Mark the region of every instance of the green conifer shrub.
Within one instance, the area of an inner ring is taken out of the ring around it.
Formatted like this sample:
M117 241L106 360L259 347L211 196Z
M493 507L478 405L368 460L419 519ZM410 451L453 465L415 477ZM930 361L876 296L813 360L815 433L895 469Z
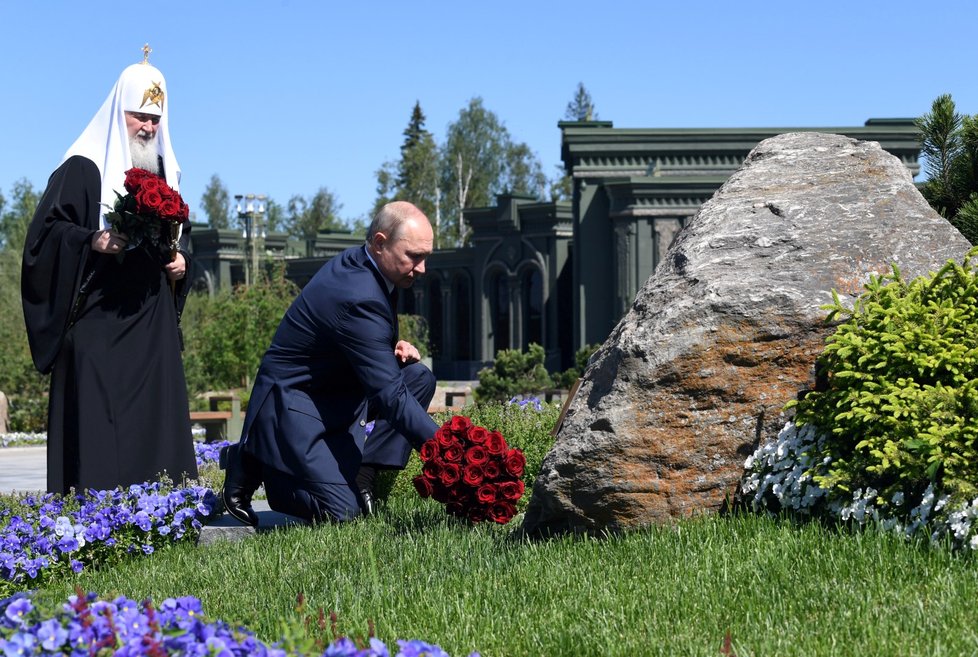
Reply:
M525 353L517 349L498 350L493 366L478 371L479 384L474 393L477 402L496 401L506 401L517 395L526 394L537 394L552 386L552 382L544 365L545 353L543 347L532 342Z
M819 359L817 368L827 376L827 385L797 401L796 425L811 425L824 436L808 454L813 481L823 489L844 491L875 490L882 505L894 499L915 500L931 484L958 502L978 497L978 279L974 262L978 249L972 249L960 264L950 261L936 273L906 282L895 265L891 274L872 278L851 310L843 306L835 292L828 320L843 318Z

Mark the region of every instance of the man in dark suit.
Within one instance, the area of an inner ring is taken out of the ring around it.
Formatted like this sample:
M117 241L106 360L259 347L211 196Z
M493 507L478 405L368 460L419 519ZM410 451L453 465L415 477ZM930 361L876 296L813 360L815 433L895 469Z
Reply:
M433 247L433 232L427 217L411 203L396 202L383 206L371 223L364 246L351 247L333 258L318 271L286 312L262 361L248 405L241 441L224 449L220 465L227 469L222 498L229 513L243 523L258 525L251 503L253 493L263 482L270 508L311 521L346 520L373 509L373 478L378 469L404 468L412 450L433 436L438 426L425 411L436 389L433 373L421 363L418 349L397 337L396 292L409 288L424 271L424 264ZM367 438L365 427L372 418L376 424Z

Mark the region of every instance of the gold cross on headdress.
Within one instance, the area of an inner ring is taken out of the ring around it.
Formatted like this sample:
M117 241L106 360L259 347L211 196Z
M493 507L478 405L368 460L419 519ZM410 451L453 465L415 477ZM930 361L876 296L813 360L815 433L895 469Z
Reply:
M147 42L142 48L143 55L143 59L142 64L148 64L149 55L152 51L152 50Z

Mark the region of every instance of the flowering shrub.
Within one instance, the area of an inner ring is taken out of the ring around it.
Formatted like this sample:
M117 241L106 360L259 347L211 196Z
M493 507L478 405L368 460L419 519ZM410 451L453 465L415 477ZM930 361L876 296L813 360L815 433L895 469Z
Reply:
M538 411L543 411L543 406L541 401L538 397L527 395L518 395L511 398L506 404L511 406L515 405L522 409L529 408Z
M788 422L775 441L762 444L745 462L746 473L740 487L745 500L753 510L776 513L782 510L805 517L829 517L860 526L874 524L909 537L926 532L933 543L949 539L954 546L978 550L978 498L953 502L952 496L941 492L931 482L920 492L909 494L899 491L886 496L870 485L850 491L840 488L823 488L816 482L828 471L833 457L823 455L827 437L809 425L800 428Z
M525 491L525 485L521 478L527 461L521 450L508 447L502 433L474 425L468 417L455 415L441 426L433 438L422 444L419 457L423 463L422 472L411 480L422 498L430 497L445 505L448 514L477 522L489 519L503 525L515 516L517 503Z
M209 621L205 619L199 599L193 597L169 598L156 608L151 601L136 602L121 596L110 601L99 600L96 595L79 592L51 614L34 605L30 595L21 593L0 601L0 650L5 655L146 655L158 657L169 655L252 655L260 657L283 657L297 653L276 645L265 644L244 627L234 627L223 621ZM346 636L331 643L321 655L332 657L389 657L390 652L383 642L372 636L364 648ZM416 640L405 641L398 640L399 650L394 657L449 657L439 646Z
M218 499L210 489L199 487L170 489L168 482L154 482L106 491L90 491L72 496L50 494L22 496L11 502L0 502L0 595L7 595L18 590L39 585L49 577L115 561L132 554L143 555L174 542L196 539L204 519L213 513Z

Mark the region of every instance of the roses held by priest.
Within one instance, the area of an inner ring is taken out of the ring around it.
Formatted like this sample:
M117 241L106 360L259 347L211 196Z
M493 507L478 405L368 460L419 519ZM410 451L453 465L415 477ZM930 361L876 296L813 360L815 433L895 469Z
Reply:
M172 260L183 226L189 219L189 208L178 192L170 187L160 176L139 168L133 168L126 171L124 185L127 194L123 195L116 191L117 199L112 210L106 216L113 230L125 234L129 240L127 250L141 245L149 250L155 249L168 260Z

